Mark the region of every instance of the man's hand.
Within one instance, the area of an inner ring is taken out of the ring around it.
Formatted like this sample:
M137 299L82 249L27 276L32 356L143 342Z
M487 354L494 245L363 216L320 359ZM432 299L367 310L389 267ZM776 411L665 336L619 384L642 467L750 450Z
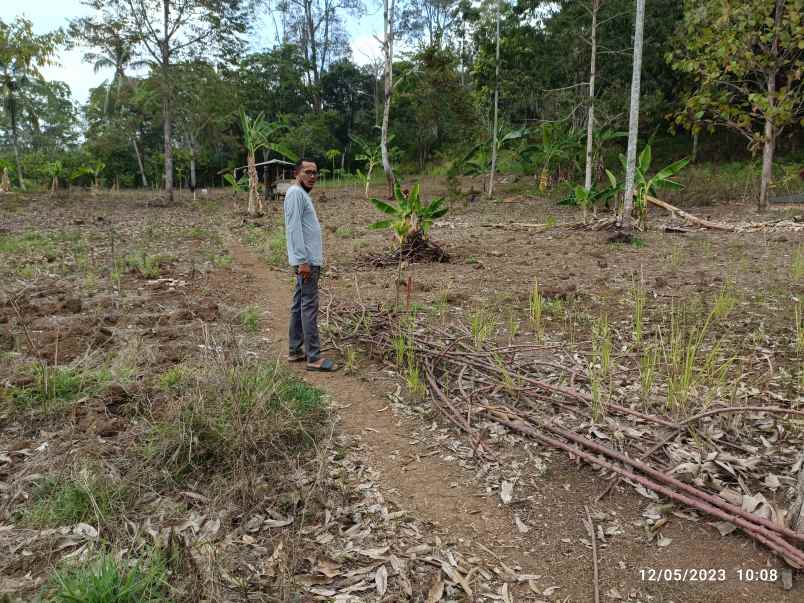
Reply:
M311 273L311 269L310 264L306 262L298 266L298 273L302 278L305 282L309 278Z

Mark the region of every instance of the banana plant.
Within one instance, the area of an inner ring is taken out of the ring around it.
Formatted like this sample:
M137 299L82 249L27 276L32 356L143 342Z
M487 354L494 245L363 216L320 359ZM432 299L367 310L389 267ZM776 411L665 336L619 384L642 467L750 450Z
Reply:
M484 140L471 148L457 163L461 172L467 175L476 175L485 173L490 169L491 159L491 154L488 140ZM525 138L528 134L528 128L518 128L508 129L501 126L498 130L497 143L497 152L498 158L501 151L506 148L510 148L513 142Z
M378 210L393 217L370 224L370 229L392 229L401 247L419 232L426 240L433 222L447 213L448 209L444 204L444 198L437 198L427 204L422 203L420 195L420 188L418 183L408 192L402 190L398 181L394 187L394 198L397 205L375 198L369 200Z
M56 160L47 164L47 172L51 179L51 195L56 193L59 188L60 178L64 177L64 166L62 161Z
M542 139L540 143L528 146L520 153L532 164L542 165L539 172L539 192L545 192L549 186L550 176L550 168L556 163L569 160L576 156L582 147L583 132L567 132L562 129L560 124L542 124L541 129Z
M674 162L662 169L649 178L648 174L652 161L652 152L651 145L647 144L643 149L638 158L635 173L634 207L637 212L640 229L644 229L646 225L647 213L647 196L656 194L661 189L669 189L678 190L684 188L682 184L671 179L690 163L690 158L684 158ZM624 186L611 171L605 170L611 186L606 191L611 197L623 191ZM626 159L624 155L620 154L619 158L624 170L626 165Z
M248 176L245 174L238 180L233 173L227 173L222 176L224 180L231 188L233 197L237 197L237 193L248 190L249 184Z

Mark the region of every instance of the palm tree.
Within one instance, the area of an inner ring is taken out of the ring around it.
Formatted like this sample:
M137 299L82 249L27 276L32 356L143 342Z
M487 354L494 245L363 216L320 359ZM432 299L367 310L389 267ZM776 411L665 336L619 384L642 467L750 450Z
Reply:
M124 36L119 33L119 28L113 21L102 26L103 36L95 32L85 34L86 39L89 40L89 36L98 37L92 44L100 49L98 52L88 52L84 54L84 61L92 64L95 73L105 69L114 69L114 74L111 81L106 88L103 112L105 116L110 116L110 106L111 90L115 88L115 102L118 102L121 89L126 79L126 68L139 69L148 65L148 61L136 59L134 53L135 40Z

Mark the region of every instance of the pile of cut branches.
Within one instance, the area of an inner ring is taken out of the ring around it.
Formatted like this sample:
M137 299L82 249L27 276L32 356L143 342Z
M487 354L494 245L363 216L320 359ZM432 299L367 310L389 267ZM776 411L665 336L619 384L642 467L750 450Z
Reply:
M559 347L531 344L495 347L459 325L440 330L375 308L331 303L326 307L326 320L335 345L348 341L364 346L373 355L400 366L414 367L423 374L430 403L447 421L466 434L479 457L494 457L494 452L483 433L490 422L581 459L596 467L609 482L601 497L621 478L649 497L661 495L716 520L716 528L726 530L738 528L785 559L793 567L804 568L804 534L786 525L784 512L760 492L778 489L780 481L793 486L794 479L787 475L800 464L798 456L804 442L803 411L794 409L792 400L755 398L747 406L715 406L690 413L682 419L646 412L614 396L604 401L583 389L588 369ZM400 337L405 341L404 358L400 358Z
M396 266L401 262L414 263L446 263L450 261L450 256L442 247L428 238L424 237L421 231L417 231L405 239L403 243L392 251L377 255L370 255L359 260L356 267L361 268Z

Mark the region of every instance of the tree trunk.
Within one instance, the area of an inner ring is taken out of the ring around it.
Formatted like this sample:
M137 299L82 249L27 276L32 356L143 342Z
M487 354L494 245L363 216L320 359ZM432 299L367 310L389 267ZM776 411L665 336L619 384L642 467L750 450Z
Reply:
M498 0L497 6L496 23L496 65L495 70L496 74L495 79L494 108L493 125L492 148L491 171L490 170L488 197L492 198L494 189L494 180L496 171L497 157L498 131L498 114L500 78L499 72L500 64L500 24L501 0Z
M591 49L590 73L589 88L589 103L587 125L586 156L585 177L585 189L590 192L592 188L593 162L593 143L594 121L594 104L595 88L596 66L596 34L598 13L600 6L600 0L593 0L592 5Z
M142 157L137 144L136 134L131 136L132 142L137 160L140 173L141 177L142 186L147 189L148 183L142 159Z
M52 179L51 190L51 195L55 194L59 187L59 185L58 176L54 175Z
M758 212L765 212L768 208L769 191L772 185L772 179L773 161L775 146L775 133L772 120L768 118L765 124L765 140L763 146L763 158L761 180L760 194L758 202Z
M164 143L164 166L165 192L169 201L173 202L173 167L172 144L172 128L169 102L166 91L163 101L163 113L164 125L163 129Z
M256 208L258 180L258 176L256 166L256 161L255 156L251 153L249 153L247 158L249 182L248 214L252 216L256 214Z
M768 111L766 112L763 151L763 163L761 179L760 194L758 201L758 212L765 212L768 208L768 199L772 181L773 160L776 140L776 129L771 116L775 107L776 95L776 84L777 70L772 67L767 75ZM771 53L775 60L778 55L778 40L784 6L784 0L776 0L774 25L775 29L772 44Z
M25 186L18 141L17 126L17 119L15 101L12 97L9 100L9 111L11 126L12 141L17 168L17 172L20 188L23 192L26 190Z
M629 122L628 146L627 151L623 206L618 226L627 231L631 231L633 227L632 217L638 136L642 57L645 8L645 0L637 0L636 5L635 32L634 39L633 62Z
M697 158L699 146L699 132L694 130L693 135L693 142L691 158L690 163L697 163Z
M381 151L383 167L387 181L389 197L393 197L395 178L390 160L388 145L388 137L390 109L393 87L393 75L392 71L393 53L393 34L394 6L395 0L384 0L384 41L383 46L385 62L384 73L384 99L383 116L381 132Z
M172 142L172 132L170 98L170 81L169 77L170 59L169 39L168 35L169 29L169 18L170 4L169 0L163 0L164 38L162 42L162 66L163 90L164 146L165 192L169 201L173 202L173 165Z
M194 202L196 199L197 175L196 174L196 156L195 145L191 143L190 148L190 187L193 197Z

